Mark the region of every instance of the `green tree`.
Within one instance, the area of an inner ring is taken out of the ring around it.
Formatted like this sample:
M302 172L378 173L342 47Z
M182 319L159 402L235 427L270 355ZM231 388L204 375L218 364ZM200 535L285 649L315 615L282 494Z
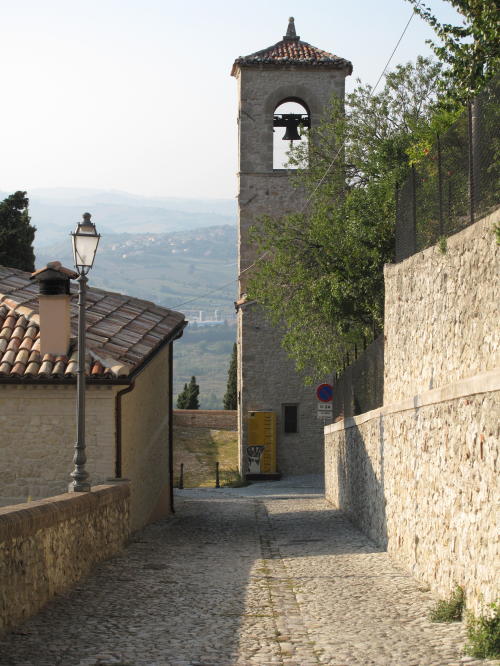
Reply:
M188 388L187 399L186 404L186 409L199 409L199 404L198 397L200 393L200 388L196 381L196 377L192 375Z
M440 95L438 89L441 65L429 59L418 58L417 62L398 66L395 71L387 74L385 88L374 96L371 87L361 85L341 103L335 96L325 118L318 128L310 130L308 145L291 146L288 165L297 168L293 181L294 186L304 188L311 200L309 209L280 219L264 216L252 230L251 240L258 243L260 252L268 252L269 256L250 277L248 294L262 305L272 325L282 328L283 344L308 382L335 369L340 370L347 351L352 353L354 345L383 331L384 291L383 265L394 260L395 244L394 218L395 214L394 191L396 182L404 182L410 171L409 151L420 140L436 110Z
M178 396L177 401L177 409L187 409L188 387L187 383L185 383L184 386L183 390L181 392Z
M192 375L189 385L185 384L183 389L179 395L177 401L177 409L199 409L199 404L198 397L200 393L200 388L196 381L196 377Z
M227 390L223 400L224 408L226 410L237 410L237 344L234 342L233 347L232 354L228 372L228 377Z
M5 199L0 204L0 265L25 271L31 272L35 271L35 256L33 246L36 228L30 224L31 219L28 213L29 200L26 196L26 192L18 191Z
M440 45L430 42L432 48L440 60L448 65L443 74L441 88L447 92L447 101L452 108L463 106L469 97L476 95L499 69L500 61L500 0L448 0L451 4L464 18L462 26L439 23L431 9L417 0L408 0L414 7L414 11L432 26L440 41Z

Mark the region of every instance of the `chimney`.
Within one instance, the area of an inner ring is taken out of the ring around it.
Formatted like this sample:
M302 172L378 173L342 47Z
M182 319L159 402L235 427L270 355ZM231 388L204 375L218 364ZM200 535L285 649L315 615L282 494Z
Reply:
M32 274L30 279L39 283L39 307L40 329L40 355L41 359L47 352L55 356L68 355L70 344L70 280L78 277L77 273L63 267L60 262L54 261L47 264L45 268L39 270Z

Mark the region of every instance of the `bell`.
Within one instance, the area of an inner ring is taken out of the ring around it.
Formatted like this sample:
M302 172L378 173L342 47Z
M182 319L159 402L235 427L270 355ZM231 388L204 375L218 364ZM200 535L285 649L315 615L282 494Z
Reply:
M284 137L283 135L283 140L288 141L300 141L301 137L298 132L298 125L296 122L289 120L286 126L286 131Z

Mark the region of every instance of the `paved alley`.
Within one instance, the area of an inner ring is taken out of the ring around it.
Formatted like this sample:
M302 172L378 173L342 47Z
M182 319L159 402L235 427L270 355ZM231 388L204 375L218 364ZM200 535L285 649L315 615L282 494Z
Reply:
M97 568L72 589L46 606L39 614L0 641L1 666L99 666L227 666L308 665L348 666L372 664L408 666L499 663L463 658L464 628L461 624L441 625L427 622L428 606L435 604L435 597L421 588L417 582L342 517L324 499L319 477L294 477L274 484L256 484L244 489L207 489L176 491L176 514L135 533L130 548Z

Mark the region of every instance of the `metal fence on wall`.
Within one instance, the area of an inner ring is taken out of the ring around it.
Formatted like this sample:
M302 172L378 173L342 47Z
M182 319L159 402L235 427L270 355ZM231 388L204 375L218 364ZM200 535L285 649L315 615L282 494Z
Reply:
M445 133L439 137L427 154L412 170L411 175L400 189L396 190L396 262L400 262L416 253L439 243L440 239L457 233L493 211L500 206L500 75L497 75Z
M333 384L332 417L334 421L358 415L383 406L384 372L384 335L377 339L362 353L360 357L347 367L339 378L335 380Z

